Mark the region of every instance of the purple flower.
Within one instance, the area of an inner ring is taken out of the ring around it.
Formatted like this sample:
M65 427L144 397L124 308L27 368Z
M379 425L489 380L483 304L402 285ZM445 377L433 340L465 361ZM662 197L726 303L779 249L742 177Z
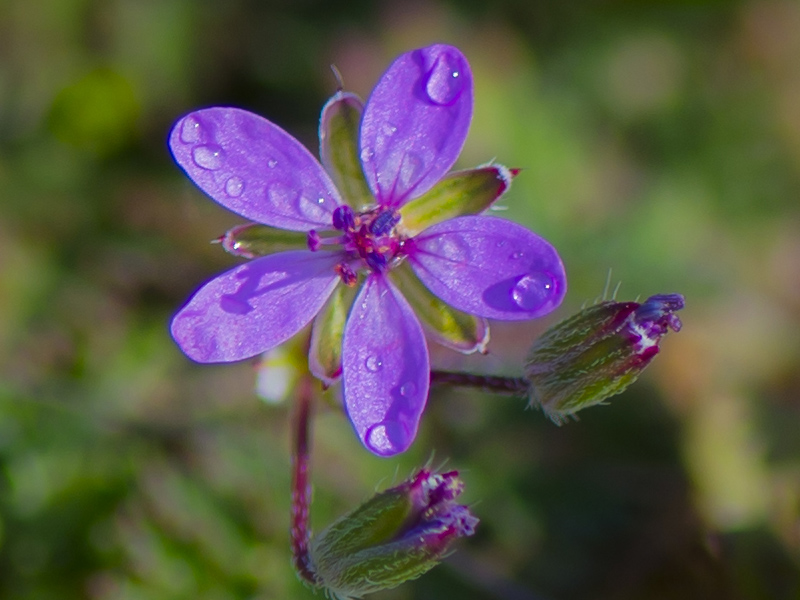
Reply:
M176 124L169 138L172 154L191 179L219 204L257 223L234 229L220 241L234 253L254 257L278 247L282 251L261 256L221 275L202 286L172 321L172 334L187 356L198 362L231 362L257 355L289 339L314 318L310 370L327 383L342 375L345 409L360 439L374 453L387 456L406 450L414 439L427 398L429 383L429 356L420 319L434 339L465 352L484 348L489 336L485 319L521 320L543 316L559 305L567 288L561 259L549 243L516 223L480 214L506 190L514 173L498 164L447 175L463 146L471 119L473 92L471 71L464 56L453 46L435 45L401 55L382 76L365 106L352 94L338 92L323 108L320 129L322 166L300 143L266 119L240 109L216 107L190 113ZM298 249L287 249L300 238Z

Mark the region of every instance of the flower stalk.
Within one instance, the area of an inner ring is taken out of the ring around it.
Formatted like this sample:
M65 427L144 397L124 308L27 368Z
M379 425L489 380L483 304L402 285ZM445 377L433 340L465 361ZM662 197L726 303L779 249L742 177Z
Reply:
M309 519L311 494L310 473L310 429L312 406L312 383L309 377L302 377L298 386L299 392L296 405L293 426L292 454L291 539L292 561L296 571L302 580L313 585L318 584L312 568L309 553L310 538Z

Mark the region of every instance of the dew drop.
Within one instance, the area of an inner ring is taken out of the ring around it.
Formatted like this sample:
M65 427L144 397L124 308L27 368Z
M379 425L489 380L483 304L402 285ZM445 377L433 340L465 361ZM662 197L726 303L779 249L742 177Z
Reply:
M370 450L381 455L391 449L391 445L386 434L386 428L382 423L368 428L365 437L365 441Z
M395 421L387 420L371 426L365 431L365 442L369 449L379 455L387 455L395 453L398 449L398 445L404 445L408 437L408 430L402 423Z
M198 119L193 116L187 116L182 122L180 130L180 138L182 142L189 144L200 142L202 135L202 127Z
M408 152L403 155L400 165L399 177L398 178L401 189L407 189L415 185L423 174L424 168L426 162L423 157L413 152Z
M382 367L383 363L379 356L375 355L369 355L365 361L365 366L368 371L375 373L379 371Z
M415 383L411 381L408 381L400 386L399 394L403 397L408 398L414 395L417 391L417 387Z
M518 260L524 256L524 253L521 251L515 251L510 255L510 259L513 260Z
M505 246L506 245L506 241L504 240L500 240L496 242L496 247L501 248Z
M362 163L366 163L371 161L374 155L374 151L369 148L365 148L361 150L360 156Z
M391 137L397 131L396 127L389 123L383 123L381 127L382 134L386 137Z
M308 218L318 221L325 220L326 214L326 199L322 197L314 198L310 198L303 194L298 194L297 192L293 192L296 196L296 207L299 212Z
M224 157L224 152L221 147L214 144L200 145L195 147L192 152L193 159L196 165L207 170L217 170L222 166Z
M449 52L443 52L436 59L431 69L428 73L427 80L425 84L425 91L428 97L435 105L448 105L453 103L463 91L465 78L462 73L461 58Z
M549 272L541 271L522 276L518 279L511 292L514 303L520 308L527 311L533 311L538 309L544 305L556 292L557 285L552 275Z
M277 166L278 162L278 161L274 159L270 159L269 161L268 159L267 165L270 169L274 169Z
M244 188L244 183L242 179L236 176L233 176L228 179L225 184L225 192L231 197L238 197L242 195Z
M451 234L449 235L443 235L431 241L427 250L432 253L447 259L455 264L463 264L470 263L472 259L472 246L469 241L459 234Z
M298 201L299 195L290 182L279 181L275 181L268 186L266 193L269 201L273 207L283 209L283 211L288 212L288 208Z

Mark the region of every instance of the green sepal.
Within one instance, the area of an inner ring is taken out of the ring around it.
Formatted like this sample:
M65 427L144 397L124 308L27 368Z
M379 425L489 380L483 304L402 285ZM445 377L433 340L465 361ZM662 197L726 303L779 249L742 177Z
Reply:
M366 549L336 564L336 578L331 580L328 589L338 598L360 598L364 595L396 587L401 584L419 577L441 562L441 556L424 546L415 545L412 540L405 539L387 544L377 549Z
M640 353L631 340L629 325L631 316L640 305L634 302L603 302L587 308L549 328L533 345L526 361L525 375L530 384L530 400L532 405L540 406L547 416L559 425L580 410L603 402L610 397L620 393L636 380L655 354L656 352Z
M423 195L408 202L399 209L402 218L401 225L404 234L411 236L415 235L433 224L459 216L478 214L490 207L508 188L517 171L496 164L452 173L442 179Z
M384 544L392 539L408 520L414 508L413 502L404 489L394 488L377 494L356 509L334 522L313 540L312 552L315 564L323 565L331 561L339 561L344 555L352 555L366 549Z
M363 173L359 152L359 133L363 103L355 94L339 91L331 97L323 108L320 120L319 132L321 161L346 203L357 210L375 202Z
M312 540L309 550L310 566L316 582L335 598L359 598L363 595L395 587L426 572L440 562L457 539L473 535L478 522L467 507L456 503L456 499L464 487L456 471L438 475L424 469L410 479L393 488L377 494L360 506L336 521Z
M343 285L338 285L322 309L313 321L308 362L311 373L323 382L326 387L332 385L341 374L342 343L345 324L348 312L354 297L353 289Z
M247 258L253 258L287 250L308 249L307 233L275 228L255 223L249 223L232 228L216 241L229 253Z
M395 281L429 335L437 342L445 346L466 354L477 351L485 353L489 338L489 326L486 319L460 311L448 305L432 293L418 278L406 262L392 270L390 277Z

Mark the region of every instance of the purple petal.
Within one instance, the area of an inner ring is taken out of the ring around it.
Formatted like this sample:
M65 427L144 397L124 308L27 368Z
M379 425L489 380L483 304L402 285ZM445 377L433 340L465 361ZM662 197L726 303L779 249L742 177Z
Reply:
M433 225L414 238L410 255L410 263L420 280L435 294L447 303L460 310L483 317L504 320L518 320L534 318L549 313L560 304L566 291L566 277L562 263L556 251L548 242L520 225L500 218L485 216L464 216Z
M283 342L294 335L317 314L340 280L333 268L340 257L333 253L312 253L308 251L291 251L274 254L250 261L223 274L205 284L175 316L171 326L172 335L183 351L196 362L231 362L257 355Z
M355 300L346 324L343 343L343 394L348 415L359 437L368 449L379 456L389 456L405 451L415 438L420 417L426 403L429 384L429 356L422 329L407 301L386 278L374 273L367 279Z
M384 74L374 89L366 105L361 126L360 147L365 176L375 196L382 205L396 207L428 190L451 168L459 154L466 138L472 114L473 98L472 76L466 59L455 47L439 44L400 55Z
M305 147L284 131L269 121L255 114L236 108L215 107L190 113L176 123L170 135L169 144L175 160L198 186L218 203L248 219L279 228L301 231L330 226L332 212L340 203L339 193L321 166Z

